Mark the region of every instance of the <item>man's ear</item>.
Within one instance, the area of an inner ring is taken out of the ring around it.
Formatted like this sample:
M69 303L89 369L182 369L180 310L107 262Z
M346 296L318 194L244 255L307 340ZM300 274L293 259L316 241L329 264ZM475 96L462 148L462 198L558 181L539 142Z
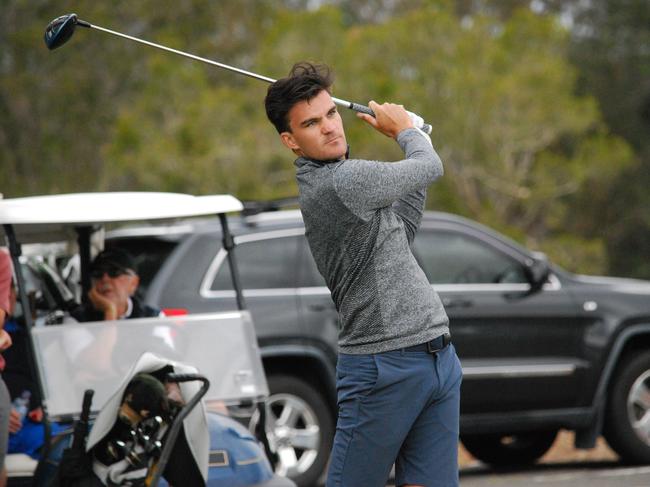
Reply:
M287 131L280 133L281 140L284 145L288 148L295 152L295 151L299 150L299 147L297 143L296 143L292 133Z
M129 296L133 296L135 293L139 285L140 279L141 278L137 275L133 275L132 277L131 275L131 281L129 287Z

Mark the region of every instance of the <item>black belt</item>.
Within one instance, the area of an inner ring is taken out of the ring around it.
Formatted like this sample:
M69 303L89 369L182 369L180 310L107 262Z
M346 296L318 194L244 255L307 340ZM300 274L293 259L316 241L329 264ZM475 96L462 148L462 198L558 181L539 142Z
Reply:
M411 352L426 352L432 354L442 350L446 347L451 343L451 336L448 332L428 342L423 343L407 347L401 349L402 351Z

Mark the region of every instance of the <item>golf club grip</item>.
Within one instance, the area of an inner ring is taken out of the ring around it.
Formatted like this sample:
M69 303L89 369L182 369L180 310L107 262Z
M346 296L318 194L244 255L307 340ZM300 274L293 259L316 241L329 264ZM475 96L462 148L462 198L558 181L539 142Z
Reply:
M357 112L364 113L369 115L375 117L373 110L366 106L352 102L350 102L350 104L349 108Z
M94 390L90 389L86 389L84 393L82 404L82 409L80 417L80 420L87 422L89 418L93 395L94 395Z
M82 403L82 410L79 419L75 425L73 433L71 448L77 450L83 449L88 431L88 423L94 390L90 389L85 390L85 391Z
M366 106L352 102L350 102L349 108L357 112L364 113L375 117L373 110ZM431 134L432 130L432 126L424 122L420 129L427 134Z

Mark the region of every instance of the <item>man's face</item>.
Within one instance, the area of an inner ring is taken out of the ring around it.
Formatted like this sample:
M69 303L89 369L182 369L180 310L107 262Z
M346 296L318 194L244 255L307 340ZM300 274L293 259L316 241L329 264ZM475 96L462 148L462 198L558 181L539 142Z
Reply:
M134 294L139 284L139 277L131 270L115 268L109 269L97 269L93 271L91 275L94 289L103 297L114 303L118 310L122 310L127 306L128 298Z
M347 151L347 144L342 121L335 104L327 91L323 90L315 97L310 100L299 102L292 107L288 115L291 132L284 132L280 134L283 144L294 151L298 155L317 160L329 160L343 158Z

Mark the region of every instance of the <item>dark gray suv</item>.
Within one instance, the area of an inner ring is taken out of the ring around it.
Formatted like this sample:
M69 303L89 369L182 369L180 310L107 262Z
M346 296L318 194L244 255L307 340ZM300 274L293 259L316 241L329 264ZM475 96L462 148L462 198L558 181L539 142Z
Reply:
M577 447L591 447L600 433L626 461L650 463L650 282L569 274L501 235L475 222L446 213L426 213L413 246L417 259L442 298L451 321L452 338L462 362L464 376L461 405L461 439L468 450L479 459L497 466L533 463L548 450L560 428L575 430ZM337 316L329 292L310 255L299 211L283 211L231 219L239 269L247 303L253 315L271 392L271 438L279 456L279 470L304 486L312 485L326 465L335 422L335 379ZM206 221L169 227L124 228L108 234L107 244L128 249L138 257L147 302L163 308L194 312L235 309L235 297L229 280L225 250L214 246L218 223Z

